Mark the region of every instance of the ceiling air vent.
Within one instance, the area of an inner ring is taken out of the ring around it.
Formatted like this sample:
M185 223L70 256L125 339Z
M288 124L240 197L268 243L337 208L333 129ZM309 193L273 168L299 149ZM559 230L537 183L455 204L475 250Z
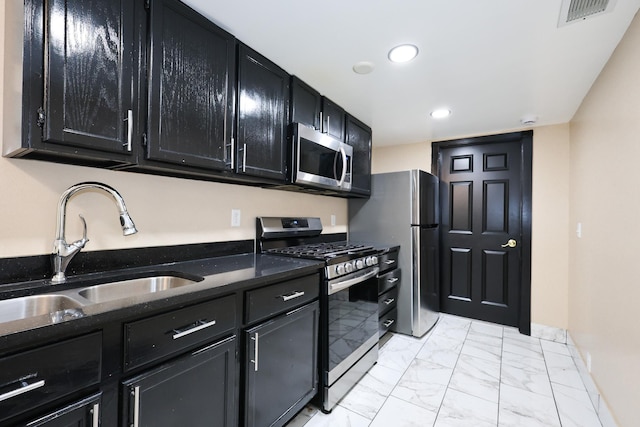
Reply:
M615 3L615 0L563 0L559 20L558 26L563 26L572 23L577 22L611 11Z

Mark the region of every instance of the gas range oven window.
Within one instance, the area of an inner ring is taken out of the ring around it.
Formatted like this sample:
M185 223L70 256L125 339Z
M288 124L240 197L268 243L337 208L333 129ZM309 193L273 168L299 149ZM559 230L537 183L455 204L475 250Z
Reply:
M378 308L377 285L372 286L371 279L328 296L328 356L329 372L337 367L351 355L368 342L372 336L378 336Z

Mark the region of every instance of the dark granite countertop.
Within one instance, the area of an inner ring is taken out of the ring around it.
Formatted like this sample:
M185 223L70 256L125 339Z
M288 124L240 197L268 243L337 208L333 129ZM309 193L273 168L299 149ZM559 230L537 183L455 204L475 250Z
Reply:
M204 278L196 283L167 290L128 297L112 301L93 303L85 300L86 304L63 319L48 314L0 323L0 349L4 344L19 345L34 339L82 330L114 320L157 312L163 309L177 307L208 298L233 293L241 290L315 273L323 267L323 262L293 258L247 253L222 256L115 270L104 272L97 272L72 276L64 285L52 285L48 279L43 279L3 285L0 289L0 300L26 295L44 293L48 294L57 293L68 295L82 302L82 298L78 296L78 289L98 284L157 275L182 275L188 277Z

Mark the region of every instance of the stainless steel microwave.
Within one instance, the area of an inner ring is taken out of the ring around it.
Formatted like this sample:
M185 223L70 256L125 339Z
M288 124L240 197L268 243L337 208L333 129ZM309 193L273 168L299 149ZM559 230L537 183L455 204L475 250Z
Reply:
M351 190L351 179L353 148L349 145L307 126L295 122L291 127L291 153L292 157L291 182L297 184L314 187L346 191Z

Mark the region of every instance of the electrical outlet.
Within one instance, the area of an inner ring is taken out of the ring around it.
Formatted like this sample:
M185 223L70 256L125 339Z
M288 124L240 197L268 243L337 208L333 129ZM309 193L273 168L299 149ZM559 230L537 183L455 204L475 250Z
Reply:
M241 211L238 209L232 209L231 212L231 226L234 227L240 227L241 223Z
M591 373L592 371L592 358L590 352L586 352L586 363L588 372Z
M331 226L336 226L336 215L334 215L332 214L330 218L330 222Z
M580 222L578 222L576 228L576 234L578 238L581 238L582 236L582 223Z

